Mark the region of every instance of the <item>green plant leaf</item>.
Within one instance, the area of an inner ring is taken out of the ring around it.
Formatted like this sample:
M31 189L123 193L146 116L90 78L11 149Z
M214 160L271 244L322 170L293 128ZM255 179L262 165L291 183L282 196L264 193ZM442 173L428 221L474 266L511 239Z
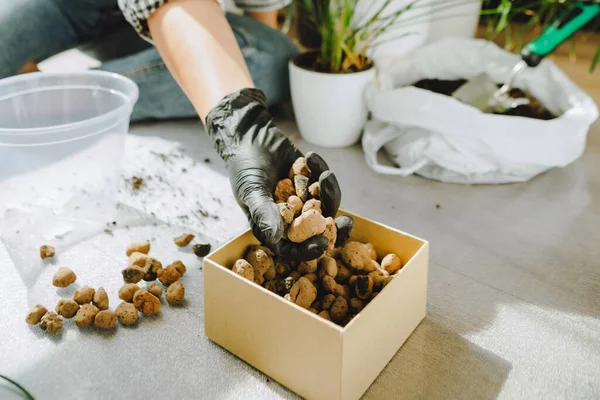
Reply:
M593 73L597 65L600 60L600 43L597 48L596 52L592 60L592 61L589 72L592 73Z
M509 0L502 0L499 6L498 5L498 9L500 13L500 18L498 24L496 28L496 32L498 33L505 29L508 23L508 19L512 6L512 2Z

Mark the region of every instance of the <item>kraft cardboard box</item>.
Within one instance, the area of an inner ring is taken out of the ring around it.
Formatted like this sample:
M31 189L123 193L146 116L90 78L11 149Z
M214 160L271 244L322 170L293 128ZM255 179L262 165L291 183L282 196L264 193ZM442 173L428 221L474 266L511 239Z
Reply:
M429 242L398 230L341 210L338 215L349 215L356 219L351 239L374 244L380 258L389 253L395 253L401 258L404 266L384 289L345 327L338 326L233 273L230 269L237 259L242 258L249 245L258 243L250 231L239 236L215 251L204 259L204 290L205 334L210 339L296 393L308 399L359 399L372 383L425 316L426 306Z

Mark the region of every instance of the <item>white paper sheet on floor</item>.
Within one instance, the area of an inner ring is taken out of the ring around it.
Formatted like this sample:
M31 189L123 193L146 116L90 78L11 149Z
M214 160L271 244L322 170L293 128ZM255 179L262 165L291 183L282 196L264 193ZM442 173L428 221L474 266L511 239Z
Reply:
M450 38L422 48L400 63L380 74L378 80L368 88L366 95L372 118L366 125L362 143L368 165L379 173L406 176L414 174L445 182L462 183L504 183L525 181L554 167L564 167L579 158L584 152L588 127L598 118L598 110L592 98L574 83L552 61L544 60L538 67L525 69L516 79L515 86L530 93L543 103L549 111L560 117L547 121L513 116L486 114L451 97L410 86L421 79L436 79L447 80L470 79L484 71L497 82L504 82L520 56L505 51L485 40ZM382 147L397 167L382 165L377 158L377 154Z

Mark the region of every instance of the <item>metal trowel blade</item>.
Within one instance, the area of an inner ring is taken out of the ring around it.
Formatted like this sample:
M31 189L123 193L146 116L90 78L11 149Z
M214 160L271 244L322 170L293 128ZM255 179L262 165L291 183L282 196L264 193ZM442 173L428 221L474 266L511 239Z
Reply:
M490 77L485 73L481 73L457 89L451 96L464 103L479 109L484 112L489 110L491 100L498 89L498 87Z

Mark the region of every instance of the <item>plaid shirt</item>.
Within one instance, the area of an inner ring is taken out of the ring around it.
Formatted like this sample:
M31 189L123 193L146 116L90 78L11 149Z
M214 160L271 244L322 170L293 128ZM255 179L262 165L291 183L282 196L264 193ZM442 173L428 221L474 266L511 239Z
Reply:
M125 18L136 30L144 39L151 40L150 34L147 21L154 12L161 6L170 0L118 0L119 7L122 11ZM246 11L273 11L287 6L293 0L234 0L236 7ZM218 1L222 4L222 0Z

